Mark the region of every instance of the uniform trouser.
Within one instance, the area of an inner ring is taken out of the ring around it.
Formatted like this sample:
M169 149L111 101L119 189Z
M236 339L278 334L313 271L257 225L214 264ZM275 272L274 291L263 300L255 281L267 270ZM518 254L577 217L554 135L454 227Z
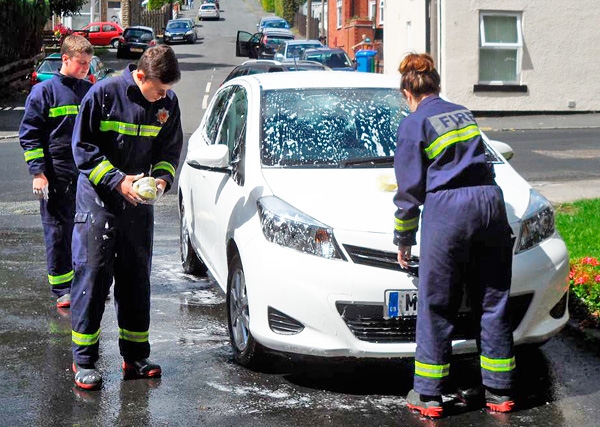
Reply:
M74 184L65 184L61 185L50 185L49 197L48 201L40 199L40 211L44 233L46 250L47 272L51 290L55 297L59 297L70 292L71 285L73 278L73 269L71 251L72 234L75 211L75 199L76 189Z
M512 331L509 317L508 302L512 270L512 241L501 190L498 186L488 185L462 188L428 193L423 207L421 237L419 275L414 388L418 393L428 395L441 395L450 370L451 346L451 336L457 314L461 304L464 285L468 294L475 324L479 325L479 342L482 382L484 386L502 389L512 388L515 364L514 360Z
M96 203L94 194L79 194L77 200L77 209L73 239L73 256L75 275L72 287L71 313L72 323L73 359L79 364L95 363L98 358L100 327L106 300L114 277L114 298L119 330L119 345L121 357L131 361L147 358L150 353L149 337L150 309L150 276L153 239L153 206L141 204L135 206L127 204L123 210L115 214Z

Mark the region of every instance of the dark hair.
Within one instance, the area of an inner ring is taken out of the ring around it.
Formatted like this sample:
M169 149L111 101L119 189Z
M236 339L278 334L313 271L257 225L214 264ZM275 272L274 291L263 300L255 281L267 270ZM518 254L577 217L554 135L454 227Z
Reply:
M420 54L414 53L410 53L404 57L398 69L401 74L401 89L410 91L418 100L424 95L431 94L439 94L440 90L440 77L434 66L433 58L428 54L424 53Z
M159 45L147 49L141 57L137 65L137 69L143 71L147 79L158 79L164 84L173 84L180 80L181 74L177 58L172 48L166 45Z

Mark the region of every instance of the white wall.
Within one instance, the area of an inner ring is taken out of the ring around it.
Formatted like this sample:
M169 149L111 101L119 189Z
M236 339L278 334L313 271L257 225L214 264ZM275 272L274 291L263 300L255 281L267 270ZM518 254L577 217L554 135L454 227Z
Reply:
M441 4L441 48L438 66L442 77L442 91L453 101L464 104L472 110L491 111L600 111L600 80L597 76L600 72L600 2L596 0L579 0L574 3L561 0L440 0ZM479 65L479 11L493 11L522 12L523 42L521 84L527 86L528 91L524 93L474 92L473 86L478 83ZM396 68L405 52L412 49L422 52L425 47L425 18L419 19L419 14L424 12L425 0L396 0L386 2L386 18L384 34L384 56L386 61L385 72L389 74L397 74ZM404 29L408 20L412 21L414 42L408 46ZM568 106L571 101L576 107Z

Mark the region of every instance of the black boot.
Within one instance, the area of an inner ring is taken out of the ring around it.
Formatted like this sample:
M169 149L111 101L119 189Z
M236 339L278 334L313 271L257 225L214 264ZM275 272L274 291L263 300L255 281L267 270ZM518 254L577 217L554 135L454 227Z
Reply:
M124 360L122 365L123 377L125 380L129 379L144 378L160 378L162 373L161 367L157 364L152 363L147 359L144 359L136 361L130 361Z
M96 390L101 388L102 384L102 377L100 373L93 364L80 366L75 362L73 362L72 369L75 374L74 380L76 385L81 388L85 390Z

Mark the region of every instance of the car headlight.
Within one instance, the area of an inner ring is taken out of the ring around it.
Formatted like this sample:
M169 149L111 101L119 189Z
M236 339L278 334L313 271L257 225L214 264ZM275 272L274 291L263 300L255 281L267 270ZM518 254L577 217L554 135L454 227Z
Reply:
M164 35L168 37L172 36L171 35L171 33L167 31L165 31Z
M333 235L333 230L326 225L303 213L275 196L268 196L259 199L257 203L263 234L268 241L306 253L330 259L342 259Z
M521 222L520 234L518 243L515 254L530 249L545 240L554 235L555 231L554 210L549 201L535 190L531 188L529 204Z
M193 30L189 30L184 34L188 35L192 35L193 34Z

